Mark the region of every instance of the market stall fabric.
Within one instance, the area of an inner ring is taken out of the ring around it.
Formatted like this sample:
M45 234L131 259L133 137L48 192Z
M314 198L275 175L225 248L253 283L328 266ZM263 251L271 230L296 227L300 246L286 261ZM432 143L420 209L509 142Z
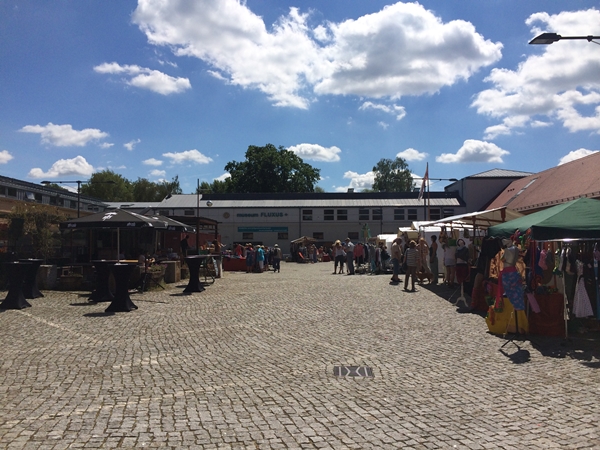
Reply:
M530 236L532 240L541 241L573 239L600 239L600 200L581 198L569 202L557 205L553 207L500 224L488 227L488 236L507 238L513 235L517 229L523 233L531 229Z
M600 201L595 199L579 198L505 223L493 226L488 229L488 235L497 238L508 238L514 235L518 229L521 236L526 236L531 242L556 241L568 241L572 244L581 241L600 240ZM567 276L581 280L581 275L578 270L570 270L574 275L568 274L562 269L565 256L564 251L561 255L561 271L563 271L565 321L568 320ZM597 297L597 317L600 317L600 301ZM568 246L563 246L563 250L567 252L571 250ZM596 295L598 298L597 289L598 279L595 277L596 289ZM590 315L590 311L586 309L585 315ZM565 336L567 336L567 328L565 323ZM594 255L594 263L597 263Z

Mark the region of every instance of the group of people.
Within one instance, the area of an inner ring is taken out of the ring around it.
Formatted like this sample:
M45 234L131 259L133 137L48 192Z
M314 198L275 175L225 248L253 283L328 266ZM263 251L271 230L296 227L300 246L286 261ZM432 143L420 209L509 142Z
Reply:
M332 249L332 257L334 261L334 274L338 273L340 274L344 273L344 263L346 263L348 275L355 275L354 258L354 252L355 246L349 238L346 238L343 246L340 240L336 240ZM338 271L338 265L339 267L339 273Z
M283 254L278 244L274 244L274 246L270 248L266 247L263 245L254 245L250 243L245 244L247 245L237 244L234 249L234 256L245 258L247 273L260 272L260 274L271 267L273 268L274 273L279 273Z
M415 285L418 274L423 274L419 279L429 278L430 284L439 284L439 269L438 250L439 246L437 236L431 235L431 245L428 245L424 237L419 238L418 241L411 240L406 236L396 238L392 244L391 254L393 267L393 274L391 281L395 283L400 283L399 275L402 268L405 273L404 290L415 291ZM455 246L451 246L447 239L442 244L444 259L443 263L445 268L444 283L452 287L455 285L455 280L459 285L468 279L471 255L463 239L458 239ZM409 289L409 280L411 285Z

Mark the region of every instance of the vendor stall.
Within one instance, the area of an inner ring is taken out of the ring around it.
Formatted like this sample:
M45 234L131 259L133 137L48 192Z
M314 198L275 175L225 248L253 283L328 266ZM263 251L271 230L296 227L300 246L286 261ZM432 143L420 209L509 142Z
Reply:
M568 335L567 319L575 317L583 319L593 317L600 318L600 297L598 293L598 262L600 255L598 248L600 241L600 200L580 198L505 223L493 226L488 229L488 235L496 239L511 239L517 243L523 252L527 252L524 262L526 266L527 297L530 305L537 311L530 314L531 332L542 334L557 334L555 324L564 317L564 334Z

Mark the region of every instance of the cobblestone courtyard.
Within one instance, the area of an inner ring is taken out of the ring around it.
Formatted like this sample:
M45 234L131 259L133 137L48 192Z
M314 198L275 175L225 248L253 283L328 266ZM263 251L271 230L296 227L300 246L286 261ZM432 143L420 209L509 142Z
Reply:
M201 294L181 295L183 284L171 285L167 290L131 295L139 309L130 313L104 314L107 303L88 303L86 292L44 292L45 298L32 300L32 309L0 311L0 448L118 448L283 449L312 448L351 449L441 448L476 449L600 448L600 348L579 335L566 344L561 339L536 337L519 343L530 360L509 357L498 350L505 340L489 334L483 317L459 310L446 300L452 292L446 288L421 286L415 294L389 284L389 276L332 275L332 264L303 265L284 263L280 274L229 273ZM372 367L374 377L334 377L334 365ZM511 355L518 350L511 343L504 348Z

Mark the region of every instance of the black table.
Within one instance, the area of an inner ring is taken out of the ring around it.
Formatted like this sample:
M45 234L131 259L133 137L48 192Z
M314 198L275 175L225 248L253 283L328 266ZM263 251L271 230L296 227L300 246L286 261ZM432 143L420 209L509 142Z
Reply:
M185 257L185 260L188 266L189 270L190 278L187 286L183 292L186 293L201 292L205 290L205 289L200 282L199 277L199 270L201 265L203 261L209 255L198 255L194 256Z
M21 309L32 306L26 300L23 293L23 286L27 268L27 264L16 262L8 262L10 263L5 263L7 268L9 282L10 284L8 294L4 300L0 305L0 309Z
M96 271L96 285L88 300L98 302L106 302L114 300L114 296L109 287L109 279L112 266L118 262L115 260L94 260L92 262Z
M32 299L39 298L44 296L39 290L37 284L37 276L38 270L40 266L43 261L42 259L19 259L18 261L26 266L24 277L24 280L22 288L23 294L26 299Z
M128 288L130 278L134 268L138 263L127 264L121 263L113 263L111 267L115 280L116 285L114 298L111 303L105 311L108 312L129 312L134 309L139 309L132 301L129 295Z

